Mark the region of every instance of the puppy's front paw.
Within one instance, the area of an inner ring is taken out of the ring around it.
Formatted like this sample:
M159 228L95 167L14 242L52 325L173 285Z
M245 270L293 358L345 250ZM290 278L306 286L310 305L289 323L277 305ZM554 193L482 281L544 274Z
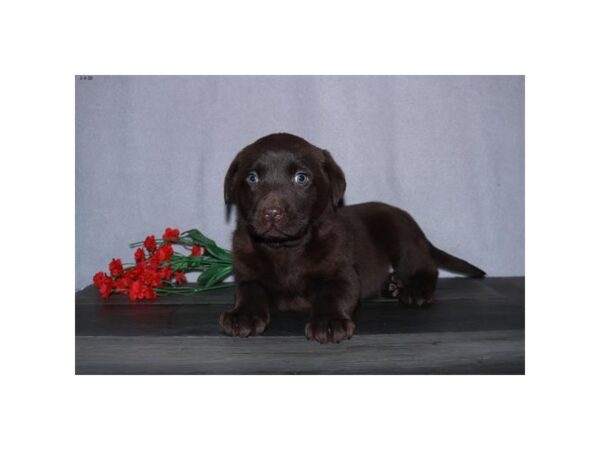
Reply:
M355 323L350 319L346 319L342 317L327 315L322 315L320 316L316 316L310 319L305 328L305 334L308 339L314 340L322 344L324 343L333 342L338 343L343 340L351 338L355 329Z
M254 336L262 333L265 329L268 323L268 319L257 315L246 314L235 311L228 311L230 312L225 312L220 316L219 323L225 333L231 336L239 336L243 337Z

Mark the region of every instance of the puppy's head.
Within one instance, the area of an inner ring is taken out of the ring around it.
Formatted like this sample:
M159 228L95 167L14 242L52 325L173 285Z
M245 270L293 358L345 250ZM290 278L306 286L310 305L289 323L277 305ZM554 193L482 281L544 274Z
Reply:
M261 240L277 242L299 238L307 231L311 224L327 210L337 208L343 196L346 184L343 172L330 155L328 151L317 148L303 139L289 134L282 133L265 136L240 151L231 164L225 178L224 191L226 204L237 206L239 219L245 223L253 236Z

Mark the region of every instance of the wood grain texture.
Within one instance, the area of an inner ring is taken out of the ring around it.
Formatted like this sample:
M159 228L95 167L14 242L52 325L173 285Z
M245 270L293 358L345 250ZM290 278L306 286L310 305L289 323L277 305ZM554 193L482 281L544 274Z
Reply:
M344 343L331 345L319 345L298 336L287 336L247 338L232 338L221 336L156 337L81 337L76 340L77 374L331 374L520 374L524 372L524 358L523 331L508 330L479 332L359 335Z
M277 314L263 336L245 339L223 336L217 324L218 315L232 306L232 291L228 289L193 297L166 297L157 303L131 304L125 297L102 301L92 286L76 293L76 374L89 374L316 374L524 374L524 278L492 278L480 280L456 278L440 280L436 304L425 309L403 307L390 299L375 299L364 303L356 314L357 331L352 340L338 344L322 345L306 341L303 335L305 316L301 314Z

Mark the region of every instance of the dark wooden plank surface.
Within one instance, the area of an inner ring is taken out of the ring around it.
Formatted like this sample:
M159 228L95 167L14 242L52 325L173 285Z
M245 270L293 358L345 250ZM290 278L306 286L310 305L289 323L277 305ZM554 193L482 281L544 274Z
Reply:
M329 374L523 374L524 367L523 330L478 332L360 335L338 345L321 345L291 336L263 337L255 339L234 339L223 336L123 337L78 337L77 357L84 359L78 364L77 372L83 374Z
M305 340L303 333L305 318L302 314L282 314L276 316L263 336L247 339L222 336L217 323L218 314L232 306L232 289L227 289L190 297L165 297L154 303L133 304L123 297L102 301L92 285L76 294L76 373L368 373L524 373L524 278L491 278L482 280L454 278L440 280L435 305L425 309L403 307L390 299L375 299L364 303L356 314L357 331L352 340L336 345L320 345Z

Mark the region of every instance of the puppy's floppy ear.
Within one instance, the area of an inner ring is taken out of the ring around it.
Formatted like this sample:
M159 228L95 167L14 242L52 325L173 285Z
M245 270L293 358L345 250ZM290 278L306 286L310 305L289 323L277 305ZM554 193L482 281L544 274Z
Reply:
M237 156L232 162L226 174L224 182L224 198L225 204L230 205L228 204L235 203L233 188L234 183L234 179L237 173L238 168L239 164Z
M234 192L234 180L236 176L239 164L237 156L232 162L226 174L224 182L224 201L227 206L226 215L227 220L229 220L232 204L235 203Z
M342 170L334 160L331 155L327 150L322 150L325 159L323 165L324 170L329 180L331 196L331 199L334 209L338 207L343 197L346 187L346 183L344 174Z

